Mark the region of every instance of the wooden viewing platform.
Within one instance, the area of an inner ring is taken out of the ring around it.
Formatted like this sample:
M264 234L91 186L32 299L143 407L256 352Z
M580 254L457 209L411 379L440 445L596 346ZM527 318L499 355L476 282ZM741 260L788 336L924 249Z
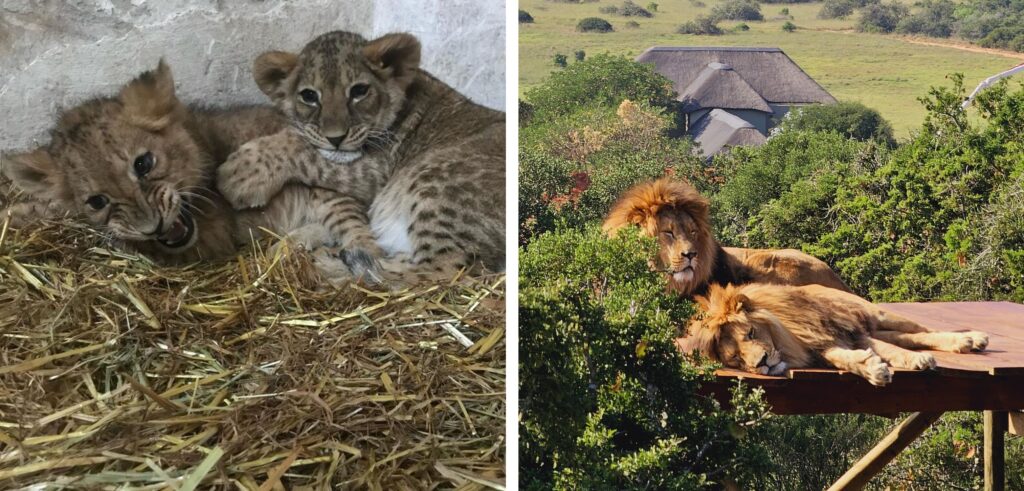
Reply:
M1015 421L1024 420L1017 411L1024 410L1024 305L1007 302L938 302L879 304L886 310L906 317L936 331L954 331L977 330L989 334L989 346L985 352L961 354L931 351L939 365L935 371L894 370L892 384L876 388L858 376L834 369L791 369L786 376L766 376L730 369L716 371L717 380L704 386L702 391L728 403L730 388L738 378L751 386L764 388L766 400L775 414L809 414L864 413L887 415L903 412L915 413L900 424L835 483L829 490L860 489L902 450L921 434L946 411L984 411L985 490L1003 490L1005 485L1003 440L1011 414ZM677 340L681 349L688 351L688 338Z

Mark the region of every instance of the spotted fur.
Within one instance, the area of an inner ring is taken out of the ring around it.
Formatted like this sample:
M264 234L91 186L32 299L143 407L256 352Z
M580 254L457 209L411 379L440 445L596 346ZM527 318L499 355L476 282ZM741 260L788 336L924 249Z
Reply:
M371 41L353 33L338 31L318 36L297 54L278 51L262 54L253 65L257 84L288 117L292 125L288 130L247 143L219 169L218 184L225 197L237 208L261 207L290 182L335 190L360 201L363 206L331 218L346 227L341 256L357 274L397 285L452 275L461 269L504 269L505 114L479 106L419 68L420 44L410 34L389 34Z
M291 185L262 209L237 213L214 189L215 167L247 140L279 131L287 125L283 114L271 107L239 107L228 109L208 109L185 106L176 97L170 68L162 62L124 86L117 96L96 98L64 112L51 132L51 143L31 151L10 155L0 160L0 169L29 198L10 207L14 224L21 227L42 216L70 213L91 224L122 247L144 253L161 262L172 263L228 256L264 228L283 234L292 234L306 246L315 247L329 242L333 234L321 225L322 217L342 211L351 199L330 191Z

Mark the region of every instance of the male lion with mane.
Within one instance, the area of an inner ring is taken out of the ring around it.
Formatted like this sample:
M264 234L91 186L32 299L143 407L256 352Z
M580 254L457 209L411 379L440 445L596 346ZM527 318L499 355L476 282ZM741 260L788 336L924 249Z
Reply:
M698 350L704 355L729 367L761 374L780 375L790 368L830 366L859 375L875 386L885 385L891 381L890 367L909 369L931 369L937 364L932 354L915 352L908 349L927 349L960 353L985 350L989 336L979 331L953 332L935 332L913 321L885 311L856 295L817 285L794 286L784 285L749 284L740 286L710 285L708 297L695 296L703 312L690 321L688 328Z
M628 226L639 226L646 235L657 238L659 245L656 267L668 275L670 288L681 295L689 297L706 292L709 284L742 284L751 282L794 285L817 284L847 292L851 291L826 263L803 252L792 249L754 249L723 247L714 239L709 222L709 202L688 183L666 178L639 184L626 191L614 205L603 223L603 230L610 235Z

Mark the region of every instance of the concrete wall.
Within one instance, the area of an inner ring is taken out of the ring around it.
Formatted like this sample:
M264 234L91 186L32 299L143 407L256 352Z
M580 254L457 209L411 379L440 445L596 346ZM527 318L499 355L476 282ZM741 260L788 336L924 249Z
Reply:
M153 67L163 55L175 73L179 97L186 101L202 101L217 105L266 102L251 78L250 64L258 54L271 48L296 51L317 34L337 29L350 30L371 37L391 31L408 31L418 36L423 44L423 67L480 103L503 110L505 87L505 3L491 0L17 0L0 0L0 151L24 148L47 141L46 134L60 108L72 106L94 95L108 95L140 72Z

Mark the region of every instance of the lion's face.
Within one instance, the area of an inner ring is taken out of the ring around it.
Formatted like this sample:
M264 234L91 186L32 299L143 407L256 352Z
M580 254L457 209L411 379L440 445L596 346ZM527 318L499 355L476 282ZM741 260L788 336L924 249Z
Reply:
M709 298L698 296L696 299L704 312L691 320L688 328L691 335L696 335L703 354L727 367L764 375L781 375L789 367L783 360L782 352L776 347L773 336L776 320L769 314L751 309L747 300L742 294L735 293L735 287L731 286L724 288L713 285L709 291Z
M410 34L388 34L370 42L355 33L336 31L319 36L306 45L299 54L275 51L262 54L254 63L254 76L258 85L291 120L299 134L329 160L337 162L351 162L363 154L365 147L383 143L389 138L388 129L395 120L406 98L405 92L419 66L421 44Z
M684 210L669 207L661 209L656 218L656 228L654 232L659 243L658 262L658 269L665 272L678 289L691 291L698 281L705 282L711 267L712 253L709 244L710 236L692 216Z
M157 70L142 75L123 90L120 98L94 100L67 111L62 115L49 145L31 152L8 157L6 171L16 185L38 198L46 199L79 216L111 237L122 241L151 243L167 253L182 253L196 244L197 230L189 199L207 186L207 178L202 170L206 158L187 130L181 114L183 109L173 95L173 82L168 68L162 62Z

